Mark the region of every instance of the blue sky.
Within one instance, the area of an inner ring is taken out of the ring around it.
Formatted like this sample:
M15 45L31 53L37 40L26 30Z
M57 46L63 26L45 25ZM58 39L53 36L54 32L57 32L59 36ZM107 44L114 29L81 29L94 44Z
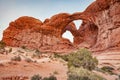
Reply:
M69 13L80 12L84 10L87 6L91 4L94 0L0 0L0 41L2 37L2 33L4 29L5 30L8 27L10 22L15 20L16 19L21 16L31 16L41 20L44 21L44 19L49 18L53 15L59 13L64 12ZM72 42L72 37L70 33L68 31L65 35L64 33L64 37L68 37ZM80 22L77 21L75 22L78 27L80 23Z

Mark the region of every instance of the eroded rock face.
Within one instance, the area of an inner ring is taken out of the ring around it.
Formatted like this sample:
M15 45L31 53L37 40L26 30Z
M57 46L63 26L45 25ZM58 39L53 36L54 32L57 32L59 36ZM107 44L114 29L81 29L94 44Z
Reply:
M119 26L120 22L120 0L98 0L96 1L89 6L83 13L83 15L85 15L88 17L82 21L86 23L83 23L83 24L79 30L80 34L83 36L82 40L84 41L80 42L79 46L87 46L87 47L92 49L90 50L97 51L104 50L112 48L118 48L120 47L119 43L120 45L120 34L119 36L120 30L120 24ZM81 17L81 13L78 13L73 15L76 15L75 19L78 15L79 19Z
M43 24L41 21L34 18L25 16L26 17L21 17L16 20L15 21L10 23L9 27L5 30L3 34L3 38L2 40L9 46L15 46L20 47L25 46L32 49L39 49L40 51L47 52L47 51L50 52L64 52L69 50L69 52L71 48L71 50L75 49L75 48L71 42L67 39L65 39L61 37L62 35L62 30L61 26L66 25L68 25L65 23L68 23L72 20L69 20L68 16L70 15L64 13L62 14L58 14L55 16L51 17L51 19L46 19ZM68 21L66 22L63 21ZM56 20L57 19L59 20ZM62 20L63 19L65 20Z
M120 30L120 0L97 0L91 4L86 9L86 10L82 12L78 12L73 14L63 13L57 14L53 16L49 19L46 19L43 23L39 20L31 17L23 17L19 18L13 22L11 22L8 28L4 31L3 35L3 39L2 39L7 45L12 46L25 46L29 48L36 49L38 49L42 51L63 52L73 50L77 48L84 47L88 48L94 51L107 50L105 49L114 48L120 48L120 34L119 36ZM67 30L70 31L74 37L74 43L72 43L67 39L62 38L62 34ZM78 20L80 19L84 21L83 22L79 29L77 31L75 24L71 21Z
M15 41L17 40L13 37L17 36L20 32L21 34L21 31L28 29L31 29L35 27L39 27L43 24L42 23L40 20L30 17L24 16L26 17L21 17L17 20L13 22L10 23L8 28L4 31L3 36L3 41L9 46L14 46L13 42L14 44L14 40Z
M96 44L98 36L98 27L94 24L88 21L89 22L83 22L78 31L80 36L77 36L82 40L79 40L77 41L79 45L77 46L82 47L91 48L92 47ZM77 39L76 38L76 40L77 40Z
M99 29L97 42L95 46L93 46L99 50L100 49L102 50L110 48L120 47L119 45L120 43L120 34L119 36L120 30L120 0L118 3L117 0L116 1L116 2L111 3L111 7L110 5L109 8L106 10L99 12L99 15L98 13L96 18L95 16L95 23L98 27Z

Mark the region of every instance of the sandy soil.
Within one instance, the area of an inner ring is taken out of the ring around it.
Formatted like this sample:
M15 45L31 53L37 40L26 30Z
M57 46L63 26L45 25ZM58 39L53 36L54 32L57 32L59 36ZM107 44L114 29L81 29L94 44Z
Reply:
M57 78L57 80L67 80L67 69L68 71L66 64L63 60L54 58L50 53L44 54L39 57L41 58L33 58L33 54L36 52L34 50L30 50L19 48L12 48L12 52L11 52L7 54L0 54L0 80L30 80L33 75L38 74L42 76L42 77L46 77L50 75L55 75ZM99 63L98 67L109 66L113 67L115 69L113 73L120 74L120 52L103 52L101 53L94 53L93 56L97 58L99 62ZM111 75L104 73L96 71L92 71L95 73L99 75L100 75L108 80L114 80L118 77L115 75ZM23 59L20 61L13 61L11 60L14 56L18 55ZM32 60L34 62L26 62L25 59L28 58ZM9 51L9 49L12 47L7 47L6 50ZM16 77L21 77L18 79L12 79ZM2 79L4 78L10 78L8 79ZM23 79L19 79L21 78L23 78ZM25 78L22 77L27 77Z
M67 77L67 67L63 61L55 59L52 59L46 56L47 57L43 57L39 59L35 58L31 60L35 60L35 62L29 62L29 63L24 60L24 57L20 56L23 58L22 61L11 61L11 58L16 55L18 55L18 53L14 54L13 54L17 49L17 48L15 49L10 53L6 55L7 54L0 54L0 80L2 80L2 78L9 77L21 76L22 77L27 77L30 79L23 79L26 80L30 80L31 76L36 75L34 74L38 74L44 77L46 77L50 75L54 75L56 76L58 80L68 80L66 79ZM21 50L21 52L25 52L21 54L23 54L23 55L27 53L30 53L26 56L29 57L30 57L30 55L34 52L31 52L31 53L27 51L27 52Z

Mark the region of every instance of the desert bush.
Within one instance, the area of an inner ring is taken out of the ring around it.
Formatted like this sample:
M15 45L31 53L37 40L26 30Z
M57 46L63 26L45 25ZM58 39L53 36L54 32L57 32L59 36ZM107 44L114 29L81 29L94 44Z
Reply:
M21 57L19 56L15 56L10 59L13 61L21 61Z
M69 54L71 55L65 56L66 61L67 59L68 61L68 66L69 68L73 66L74 67L82 67L89 70L93 70L97 65L98 64L98 60L97 59L92 57L91 52L86 49L81 49L76 52Z
M21 46L22 49L26 49L26 46Z
M48 77L41 78L43 77L38 74L37 75L33 75L31 78L31 80L57 80L57 78L53 75L51 75Z
M61 54L60 56L58 53L54 53L54 58L61 58Z
M68 61L68 55L61 55L58 53L54 53L54 58L62 58L64 61Z
M41 52L37 49L36 48L35 53L39 55Z
M42 80L42 78L38 73L37 75L33 75L31 78L31 80Z
M9 53L12 52L12 48L11 47L8 51Z
M35 57L40 58L40 56L42 53L37 49L36 49L34 54L32 55L33 59Z
M100 72L105 73L105 71L98 67L97 67L93 70Z
M43 78L43 80L57 80L57 78L53 75L51 75L51 76Z
M100 69L102 70L104 70L102 71L107 72L112 75L113 74L115 74L111 71L115 69L109 66L105 66Z
M25 61L29 63L32 62L34 62L29 58L25 58Z
M99 76L92 72L88 70L81 67L79 68L71 67L69 70L68 75L68 79L66 80L107 80L105 79L100 76Z
M4 49L6 45L3 41L0 41L0 49Z
M69 56L68 55L64 55L60 57L62 58L62 59L66 61L69 61Z

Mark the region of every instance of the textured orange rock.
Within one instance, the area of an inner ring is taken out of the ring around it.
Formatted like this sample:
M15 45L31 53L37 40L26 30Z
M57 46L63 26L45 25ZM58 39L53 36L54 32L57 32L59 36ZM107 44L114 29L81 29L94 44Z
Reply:
M60 52L58 51L63 52L68 49L74 49L74 47L71 42L67 39L62 38L62 29L64 25L66 26L67 24L65 23L69 23L71 20L68 18L69 14L65 13L60 13L62 14L58 14L54 16L49 19L47 19L42 23L41 21L31 17L21 17L16 20L15 21L10 23L9 27L5 30L3 34L3 38L2 40L9 46L25 46L32 49L38 49L42 51L48 51L57 52L55 51ZM65 22L66 21L68 22Z
M63 52L73 50L77 48L84 47L88 48L94 51L105 50L111 48L120 48L120 34L119 36L120 30L120 0L97 0L91 4L87 7L85 11L81 12L77 12L72 14L64 13L57 14L51 17L50 19L46 19L43 23L39 20L31 17L23 17L19 18L15 21L10 23L9 27L4 31L3 35L3 39L2 39L7 45L12 46L25 46L33 49L37 49L45 51L51 51L56 52L60 51ZM74 37L74 42L73 44L67 39L62 38L62 34L67 30L70 31ZM80 19L84 21L83 22L79 29L77 30L73 22L71 21L78 20Z
M117 45L120 43L120 34L119 36L120 30L120 24L119 26L120 22L120 2L114 2L108 9L101 12L100 11L98 15L97 13L97 17L95 17L95 23L98 27L99 29L97 42L95 46L93 46L99 49L101 48L101 50L104 49L102 50L114 47L120 47L120 46Z
M83 37L83 42L80 42L79 46L87 46L87 47L92 49L94 51L105 50L111 48L118 48L120 47L119 43L120 45L120 34L119 36L120 31L119 26L120 28L120 0L98 0L93 3L82 13L82 14L87 17L85 19L85 16L83 22L86 22L82 24L79 30L80 33ZM76 15L75 19L76 18L81 18L81 13L77 13L77 15L75 12L74 16Z
M31 29L35 27L39 27L43 24L42 23L40 20L30 17L24 16L26 17L21 17L17 20L13 22L10 23L8 28L4 31L3 36L3 40L7 45L12 46L16 46L14 45L15 43L13 42L17 40L14 38L14 37L20 33L22 33L20 32L26 29Z

